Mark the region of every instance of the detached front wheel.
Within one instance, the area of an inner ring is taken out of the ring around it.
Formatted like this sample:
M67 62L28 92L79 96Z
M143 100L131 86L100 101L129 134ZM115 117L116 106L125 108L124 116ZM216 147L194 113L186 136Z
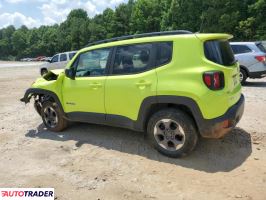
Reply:
M198 139L198 134L193 121L190 116L183 112L179 110L175 109L166 109L158 112L153 115L149 121L147 129L148 135L149 140L153 147L154 147L161 153L167 156L176 158L185 156L194 149L197 143Z
M48 101L43 103L41 111L41 115L43 120L43 122L47 129L54 132L59 132L63 130L67 127L67 120L65 119L64 118L62 113L60 109L56 103L54 102Z

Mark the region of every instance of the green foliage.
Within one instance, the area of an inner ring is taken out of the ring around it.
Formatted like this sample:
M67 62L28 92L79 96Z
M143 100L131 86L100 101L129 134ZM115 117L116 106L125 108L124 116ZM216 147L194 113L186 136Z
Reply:
M130 0L126 3L122 3L113 10L109 8L105 9L102 14L99 14L90 19L84 9L76 9L71 11L65 21L59 25L49 26L42 26L38 28L28 29L25 25L17 29L13 26L9 26L0 30L0 59L19 59L23 57L35 57L41 55L51 56L57 52L61 52L80 49L90 42L124 35L148 32L183 29L195 32L223 32L230 33L234 35L235 40L266 40L266 22L265 18L266 8L266 0Z
M132 12L133 6L133 2L131 1L130 3L126 4L121 4L116 8L114 16L114 21L112 25L111 24L113 33L114 31L114 36L118 36L127 35L131 33L130 29L130 25Z
M246 25L249 32L247 33L246 31L246 39L266 40L266 22L265 18L266 14L266 0L257 0L255 3L249 6L249 13L254 13L254 15L252 15L244 21L243 22L242 24Z
M138 33L151 32L160 31L160 23L162 15L159 2L156 0L148 0L150 1L144 0L139 0L135 3L131 17L131 33Z

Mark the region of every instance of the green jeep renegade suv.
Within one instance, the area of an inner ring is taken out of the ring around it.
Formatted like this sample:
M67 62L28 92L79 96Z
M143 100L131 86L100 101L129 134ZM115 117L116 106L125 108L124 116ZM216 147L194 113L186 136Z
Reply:
M33 96L36 110L40 114L47 129L55 132L60 131L67 127L67 121L85 122L108 125L126 128L138 131L147 132L147 137L153 146L160 152L171 157L178 157L183 156L193 150L197 143L199 136L210 138L219 138L231 130L241 118L244 110L244 98L241 92L241 86L239 80L239 68L228 41L232 36L225 34L196 34L186 31L165 32L142 34L117 38L96 42L79 51L67 66L65 70L57 70L51 71L43 77L36 80L21 100L27 104Z

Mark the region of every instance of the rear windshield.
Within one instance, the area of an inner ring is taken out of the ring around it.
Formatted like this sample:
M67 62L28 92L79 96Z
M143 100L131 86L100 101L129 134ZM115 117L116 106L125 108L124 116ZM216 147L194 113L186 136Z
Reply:
M257 43L256 45L262 52L266 53L266 49L265 48L262 44L263 43Z
M231 66L232 65L236 62L234 56L233 52L229 43L227 40L212 40L210 41L206 41L204 44L204 49L205 55L207 59L221 65L227 66Z

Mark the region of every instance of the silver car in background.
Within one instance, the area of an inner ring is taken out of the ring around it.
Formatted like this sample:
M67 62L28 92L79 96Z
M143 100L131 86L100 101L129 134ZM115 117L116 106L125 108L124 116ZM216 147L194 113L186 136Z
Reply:
M266 50L266 41L262 41L262 44Z
M40 66L40 73L42 76L48 72L50 70L57 69L61 69L65 68L67 64L75 55L77 51L72 51L70 52L66 52L57 54L52 57L50 61L49 59L47 62Z
M264 46L263 46L261 42L231 42L230 44L235 55L236 61L237 59L240 65L240 78L241 84L244 84L247 78L261 78L266 76L266 50Z

